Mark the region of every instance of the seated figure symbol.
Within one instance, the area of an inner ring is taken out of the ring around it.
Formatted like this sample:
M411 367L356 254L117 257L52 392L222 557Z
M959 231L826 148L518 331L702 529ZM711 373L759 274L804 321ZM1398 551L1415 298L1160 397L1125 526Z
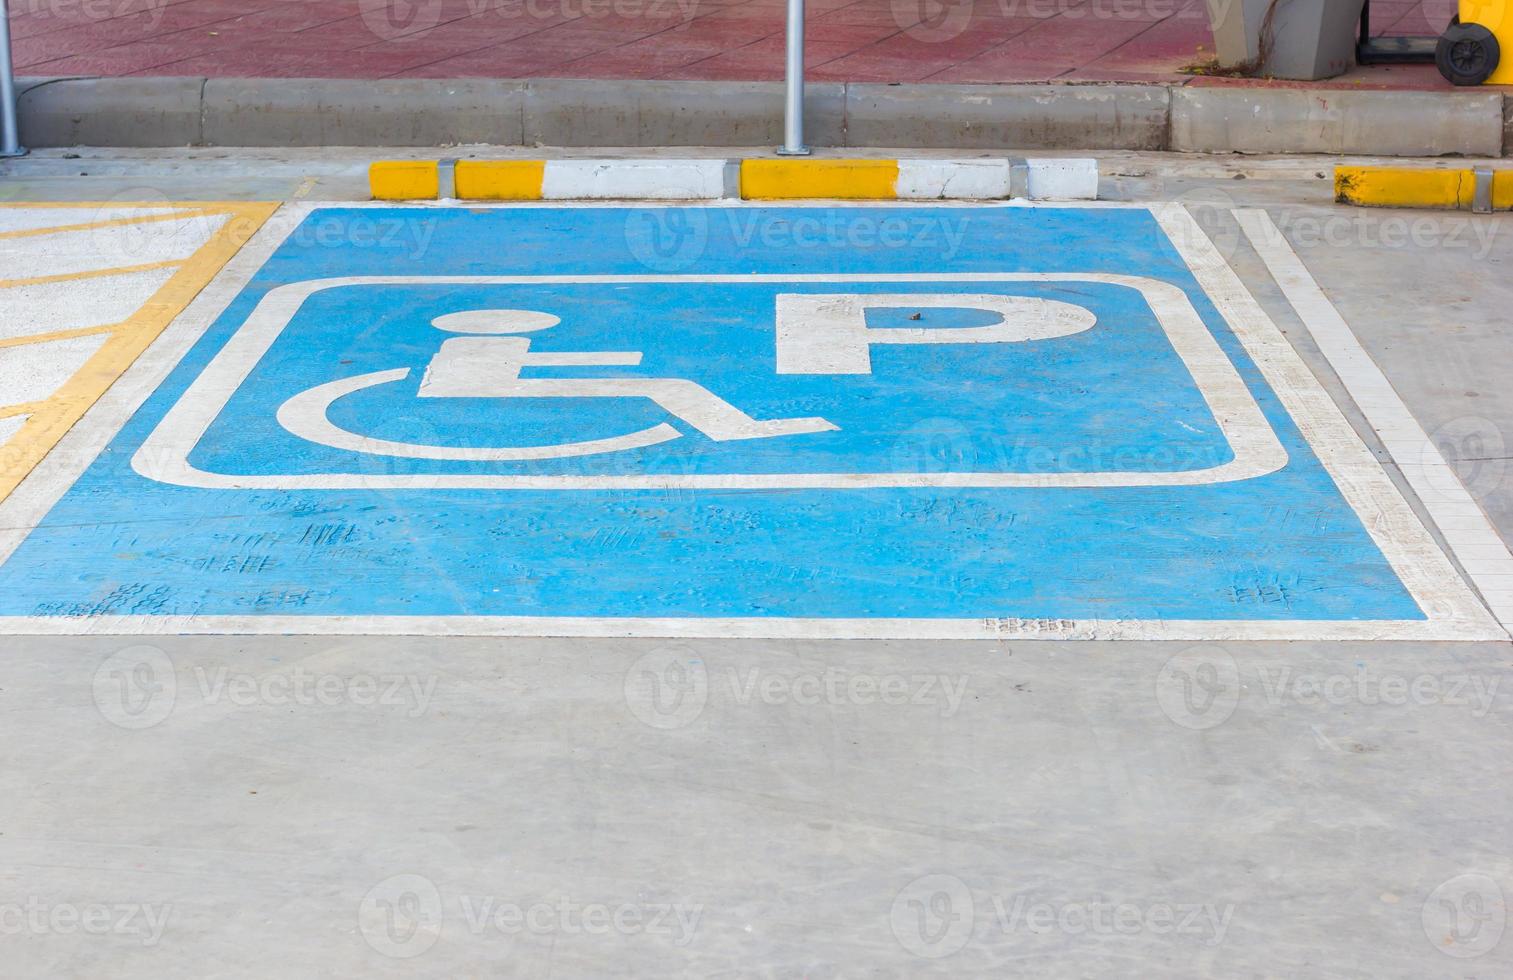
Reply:
M548 313L526 310L489 309L458 312L436 318L431 325L445 331L466 335L447 339L426 369L417 395L422 398L645 398L713 441L729 441L831 431L838 427L820 417L757 420L695 382L680 378L628 377L521 378L522 368L638 366L643 354L635 351L601 351L544 352L531 350L531 337L518 336L554 327L561 319ZM280 424L291 433L313 442L355 452L412 458L487 461L543 459L590 455L646 447L680 437L684 433L666 422L631 433L596 440L527 447L471 448L427 445L375 439L342 429L329 420L330 405L347 394L409 377L410 369L402 368L357 376L317 386L288 399L276 413Z

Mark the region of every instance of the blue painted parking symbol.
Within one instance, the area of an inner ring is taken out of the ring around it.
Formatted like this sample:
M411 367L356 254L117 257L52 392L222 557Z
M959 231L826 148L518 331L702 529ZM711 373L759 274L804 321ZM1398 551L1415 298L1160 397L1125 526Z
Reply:
M417 227L399 238L426 248L396 250L292 233L267 256L191 350L0 569L0 613L33 617L238 618L238 622L388 616L435 624L460 617L584 624L583 632L614 632L613 622L804 622L828 636L824 623L969 621L1016 625L1422 621L1427 614L1304 432L1236 329L1151 212L1133 208L538 208L382 210L380 218ZM374 220L375 209L320 208L302 220L324 224Z

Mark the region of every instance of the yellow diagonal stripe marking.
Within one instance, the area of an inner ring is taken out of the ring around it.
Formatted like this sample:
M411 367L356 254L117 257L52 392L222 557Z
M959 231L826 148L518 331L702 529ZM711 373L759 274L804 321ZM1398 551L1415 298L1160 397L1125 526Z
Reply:
M220 215L228 212L202 209L187 209L166 214L110 219L33 229L27 229L5 232L0 232L0 240L28 238L72 232L122 226L165 222Z
M167 260L137 265L83 271L56 275L4 280L0 280L0 288L10 288L68 281L82 279L122 275L184 265L187 260Z
M0 339L0 349L23 346L110 332L118 328L122 324L108 324L26 335L10 338Z
M109 338L77 372L49 398L31 405L11 406L5 417L31 413L0 454L0 500L9 494L84 413L210 281L279 206L273 203L227 204L205 204L206 209L229 216L204 245L182 263L168 262L48 277L0 282L0 286L28 285L34 282L88 278L179 265L178 270L143 306L109 332ZM148 207L185 207L187 202L147 202ZM55 207L49 202L29 205L33 207ZM102 208L99 202L76 206ZM113 202L110 207L128 206Z

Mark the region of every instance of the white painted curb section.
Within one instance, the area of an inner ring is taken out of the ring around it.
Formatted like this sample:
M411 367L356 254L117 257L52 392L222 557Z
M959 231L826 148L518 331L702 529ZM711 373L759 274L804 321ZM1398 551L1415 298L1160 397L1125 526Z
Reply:
M898 199L1002 199L1011 196L1011 167L1009 159L985 159L981 160L900 160L895 190Z
M1089 158L1040 158L1026 160L1027 177L1026 197L1031 200L1097 200L1099 176L1097 160Z
M632 199L717 200L731 195L738 189L734 174L738 165L726 159L629 160L618 159L547 160L542 179L542 200L625 200Z

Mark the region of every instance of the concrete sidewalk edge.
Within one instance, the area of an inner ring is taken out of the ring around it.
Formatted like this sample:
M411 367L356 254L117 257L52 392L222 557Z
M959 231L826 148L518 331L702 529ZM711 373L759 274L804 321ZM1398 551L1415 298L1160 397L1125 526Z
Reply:
M21 139L29 146L442 146L464 144L571 146L752 146L782 142L782 84L743 82L458 79L454 80L225 79L165 77L21 79L19 100ZM1164 150L1214 152L1502 156L1508 143L1502 92L1423 92L1194 87L1126 84L895 85L817 82L808 86L807 136L815 146L1055 150Z

